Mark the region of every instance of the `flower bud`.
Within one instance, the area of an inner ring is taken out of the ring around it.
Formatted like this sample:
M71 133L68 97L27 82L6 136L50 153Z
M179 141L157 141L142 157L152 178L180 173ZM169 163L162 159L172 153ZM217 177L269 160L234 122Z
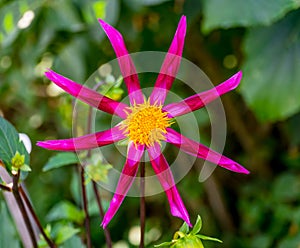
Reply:
M11 160L12 166L13 168L20 169L25 163L25 155L22 155L17 151L14 156Z
M176 243L171 246L171 248L183 248L181 247L190 248L204 248L204 247L201 241L198 237L192 235L188 235L183 238L177 240Z

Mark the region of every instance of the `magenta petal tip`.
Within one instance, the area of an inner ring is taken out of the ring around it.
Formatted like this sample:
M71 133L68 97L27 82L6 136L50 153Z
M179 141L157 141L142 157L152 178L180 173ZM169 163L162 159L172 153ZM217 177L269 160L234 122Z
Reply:
M232 79L233 79L233 87L230 89L232 90L236 88L239 84L241 80L242 76L242 71L239 71L231 77L228 81Z
M48 79L56 84L61 87L57 82L61 83L61 82L64 77L58 74L54 71L48 68L44 73L44 74Z
M47 141L37 141L36 144L37 146L45 148L48 147L49 144L47 144Z
M239 165L238 170L239 173L246 174L250 174L250 171L243 167Z
M186 27L186 16L184 15L182 15L180 19L179 24L184 24Z
M103 220L101 224L101 226L103 229L107 229L106 228L108 224L108 222Z
M107 24L104 20L100 19L98 19L99 22L102 27L104 26L102 25L107 25Z

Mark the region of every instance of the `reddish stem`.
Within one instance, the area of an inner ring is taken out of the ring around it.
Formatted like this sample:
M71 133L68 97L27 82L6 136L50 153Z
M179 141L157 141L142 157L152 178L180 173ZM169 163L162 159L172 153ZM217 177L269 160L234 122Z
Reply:
M26 204L29 211L33 218L41 233L45 240L48 244L50 248L55 248L57 247L53 241L48 237L44 231L44 230L35 212L29 199L26 194L21 185L19 187L19 192L20 192L22 197L24 200L25 204Z
M145 226L145 218L146 214L145 207L145 163L143 160L140 164L140 194L141 192L140 201L140 240L140 248L144 248L144 244Z
M22 199L19 190L19 184L18 186L20 174L20 170L18 170L17 174L13 175L13 184L12 191L19 208L25 223L27 229L32 242L32 244L34 248L38 248L38 247L35 235L29 217Z

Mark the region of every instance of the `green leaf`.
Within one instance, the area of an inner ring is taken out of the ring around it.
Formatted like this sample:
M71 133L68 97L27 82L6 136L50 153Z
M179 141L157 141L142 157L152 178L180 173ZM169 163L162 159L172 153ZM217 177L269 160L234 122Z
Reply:
M297 200L300 196L300 180L299 176L292 173L284 173L279 176L276 179L272 188L272 195L273 199L277 202L288 202L288 201L292 202Z
M267 234L256 234L255 236L251 238L251 243L250 247L254 247L267 248L272 247L273 239L273 237L271 235Z
M60 0L55 0L57 1L53 1L49 2L47 11L44 17L51 26L58 30L62 30L75 31L81 30L83 27L79 16L75 6L72 2L68 1Z
M102 164L102 162L101 161L96 164L90 164L85 167L86 173L90 179L94 180L96 182L108 182L108 173L109 171L112 167L112 165L108 164Z
M61 152L63 153L59 153L50 158L46 164L43 168L43 172L45 172L54 169L73 164L77 164L79 162L76 154L71 152Z
M85 57L84 50L87 49L88 44L86 40L82 37L77 37L79 38L74 39L63 48L60 52L59 56L55 58L54 63L54 68L62 68L62 72L61 73L66 76L69 77L78 82L82 82L85 80L84 76L86 73L86 66L84 62L85 61ZM73 55L76 54L76 56Z
M162 3L170 1L171 0L129 0L125 1L126 5L130 8L134 10L138 10L146 6L152 6L162 4Z
M287 236L280 241L278 247L279 248L294 248L298 246L299 246L300 240L300 235L298 232L296 235L292 236Z
M76 223L81 224L82 224L84 219L84 215L83 211L73 204L71 202L63 201L54 206L50 211L47 216L47 220L50 221L65 220L69 220Z
M29 164L29 155L22 141L20 141L18 132L15 129L12 125L0 116L0 159L1 159L8 170L9 171L11 171L12 167L12 161L18 151L19 156L24 156L24 164L30 165Z
M187 234L189 232L189 228L187 223L185 221L181 227L180 227L179 231L185 234Z
M55 241L56 244L61 244L63 243L72 237L76 234L80 232L80 230L79 228L75 228L71 226L62 226L58 229Z
M270 121L275 121L282 120L294 114L300 110L300 69L300 11L295 11L287 16L284 20L270 27L264 28L258 28L250 30L246 38L244 46L246 60L243 69L244 76L241 83L240 90L250 108L254 111L258 119L263 122Z
M20 169L22 171L26 172L30 172L31 170L31 169L29 165L24 164Z
M200 232L200 231L202 227L202 220L200 216L201 215L198 215L197 220L195 225L190 233L190 234L194 235Z
M210 237L203 235L200 234L196 235L197 237L203 240L211 241L215 241L220 243L224 243L222 241L216 238Z
M173 244L175 243L173 242L163 242L163 243L156 245L153 246L155 247L169 247Z
M107 2L105 1L96 1L98 2L94 2L92 6L96 17L99 18L104 19L106 15L106 8Z
M9 47L19 34L21 30L18 26L18 23L23 16L24 13L29 10L33 10L35 7L35 11L41 4L42 6L43 1L25 0L21 0L23 1L7 1L7 4L6 4L0 8L0 37L2 37L2 43L3 47Z
M300 1L296 0L278 0L274 1L266 0L253 0L249 1L233 0L204 0L204 18L203 31L208 32L214 29L219 28L227 28L243 26L244 27L249 27L261 25L269 25L280 19L286 15L289 11L297 9L300 5Z
M148 6L161 4L165 2L169 1L171 0L144 0L140 1L142 4Z
M80 248L86 248L86 247L82 242L81 238L77 236L72 236L72 237L65 241L63 245L62 244L61 248L75 248L73 247Z
M13 27L14 29L13 22L13 14L11 13L7 13L4 17L3 25L4 29L7 33L11 31L12 31Z

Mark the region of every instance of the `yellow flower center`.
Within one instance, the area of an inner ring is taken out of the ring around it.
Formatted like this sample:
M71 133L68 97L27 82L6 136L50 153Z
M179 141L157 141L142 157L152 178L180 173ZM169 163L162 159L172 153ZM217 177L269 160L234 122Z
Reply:
M170 126L173 123L169 117L167 117L167 112L162 112L162 106L158 105L151 105L149 100L141 104L136 104L133 106L129 107L129 112L126 119L122 123L121 127L129 138L130 141L134 142L135 145L139 144L148 146L152 146L155 142L159 142L165 139L166 128Z

